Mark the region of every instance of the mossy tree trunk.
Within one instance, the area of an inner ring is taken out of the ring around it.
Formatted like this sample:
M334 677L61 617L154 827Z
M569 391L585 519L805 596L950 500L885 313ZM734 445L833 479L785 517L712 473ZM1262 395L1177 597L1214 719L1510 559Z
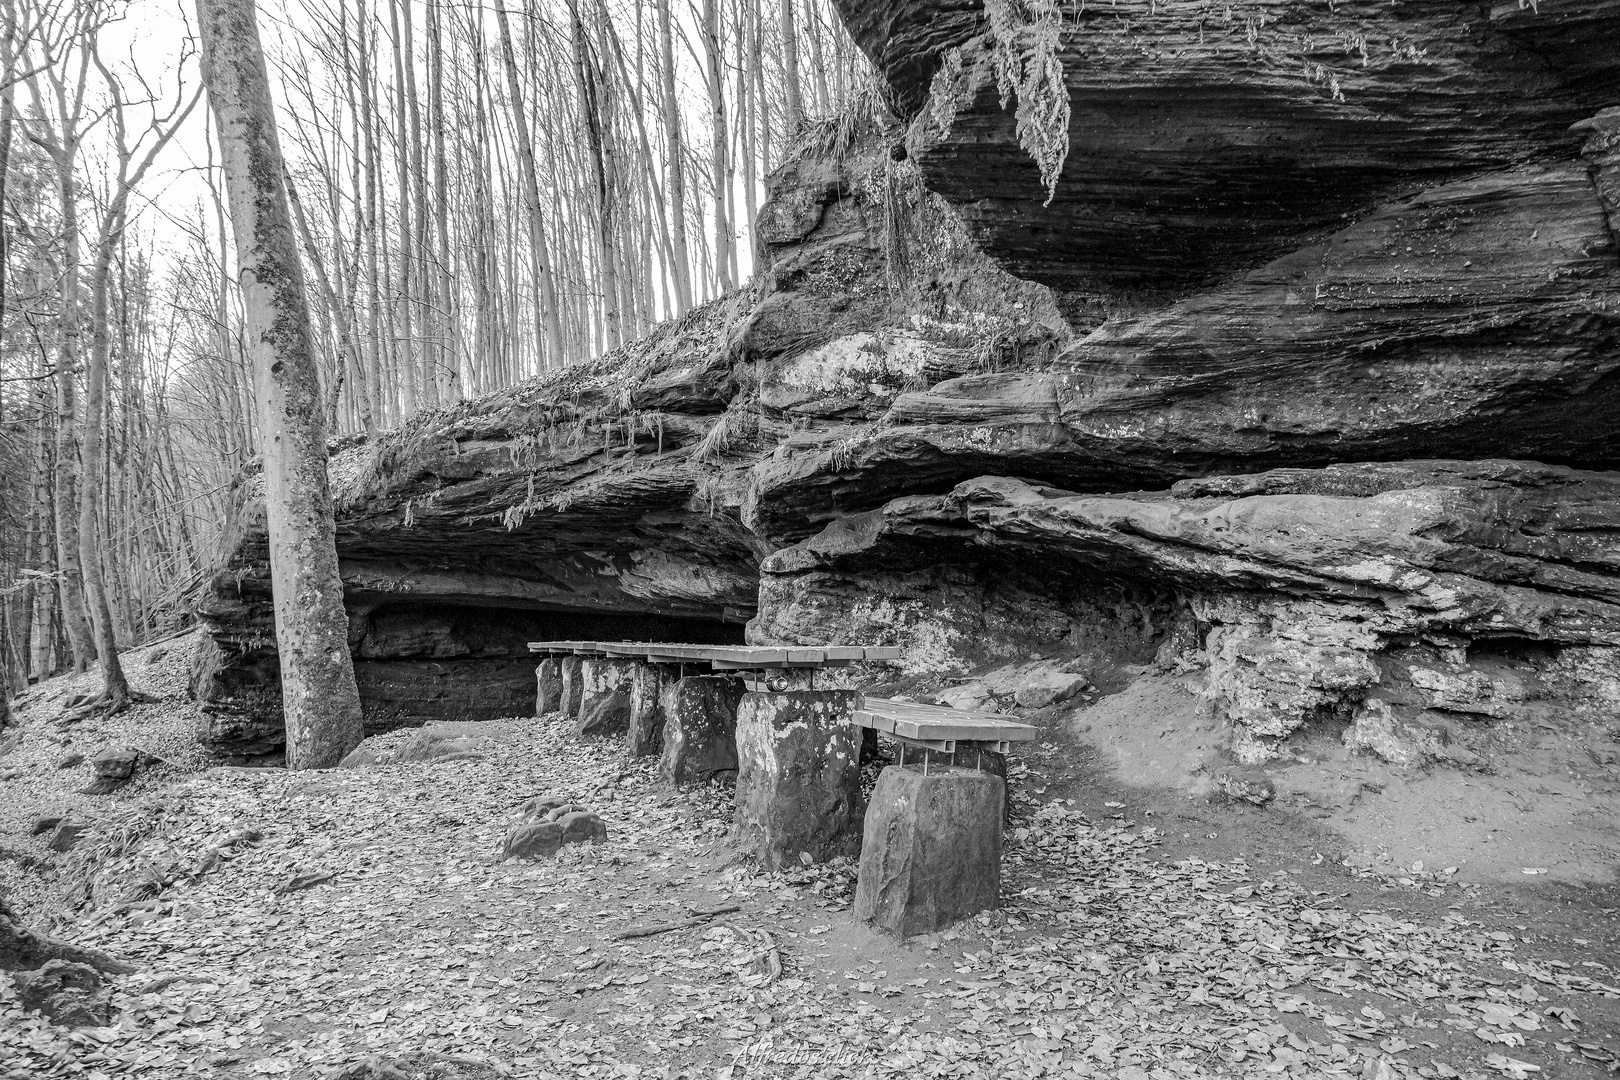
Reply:
M289 768L333 767L362 737L361 712L348 643L348 626L338 569L327 465L326 433L303 279L290 213L268 79L253 0L198 0L204 78L219 137L246 318L247 339L260 426L277 642L280 658Z

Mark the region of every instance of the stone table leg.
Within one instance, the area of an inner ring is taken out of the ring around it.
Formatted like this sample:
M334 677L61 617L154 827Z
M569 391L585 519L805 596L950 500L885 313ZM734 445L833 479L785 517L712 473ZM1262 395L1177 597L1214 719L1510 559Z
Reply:
M561 658L549 657L540 662L536 669L537 687L536 716L543 716L561 711L563 697L562 664Z
M585 659L581 666L581 700L573 731L577 735L609 736L627 732L629 727L633 670L642 665L635 661L604 659Z
M582 692L582 682L581 678L583 658L578 655L570 655L562 658L560 662L561 678L561 694L560 711L565 718L576 718L579 714Z
M631 756L646 756L659 754L664 740L665 714L662 697L678 677L678 665L646 663L637 663L632 671L630 711L628 731L628 745Z
M664 722L660 777L666 783L680 785L707 781L717 776L738 771L736 717L739 703L746 691L743 681L735 676L711 675L681 677L665 689L662 704Z
M1005 786L1001 779L987 772L948 766L930 766L926 774L920 766L889 766L881 772L866 815L854 912L857 918L904 937L939 930L981 911L998 907Z
M851 689L744 694L738 709L737 732L739 771L736 798L736 836L743 846L774 867L798 861L803 853L817 862L857 852L860 840L859 754L863 735L852 719L860 695Z

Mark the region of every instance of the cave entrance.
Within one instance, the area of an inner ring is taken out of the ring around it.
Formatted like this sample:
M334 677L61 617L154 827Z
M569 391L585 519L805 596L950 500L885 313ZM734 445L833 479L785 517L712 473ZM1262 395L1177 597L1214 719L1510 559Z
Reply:
M350 600L351 644L366 727L372 733L439 720L486 720L533 714L536 660L528 654L527 643L534 640L627 640L720 645L745 644L745 625L727 620L636 612L580 612L494 606L484 602L386 602L366 608Z

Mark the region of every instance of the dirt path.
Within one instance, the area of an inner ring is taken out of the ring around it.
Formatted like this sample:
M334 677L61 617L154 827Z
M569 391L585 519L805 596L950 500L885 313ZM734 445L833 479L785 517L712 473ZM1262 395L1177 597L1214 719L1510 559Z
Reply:
M96 895L110 899L142 876L180 877L147 906L97 922L81 916L61 933L136 960L143 970L122 981L117 1025L66 1035L0 998L0 1076L332 1076L373 1055L418 1054L404 1075L556 1077L956 1076L1165 1078L1203 1075L1604 1077L1620 1044L1620 956L1613 889L1467 886L1420 874L1408 885L1350 874L1320 852L1328 837L1290 814L1127 789L1070 747L1033 746L1017 764L1002 913L903 946L855 924L847 911L852 867L763 875L727 847L730 789L720 786L673 795L656 786L650 761L627 762L618 746L571 740L555 717L490 723L478 741L483 760L301 774L213 769L123 802L123 844L92 838ZM492 859L517 806L534 794L564 794L593 807L609 822L610 841L533 864ZM183 876L215 838L244 826L264 837L190 882ZM675 931L619 941L616 935L735 905L738 909ZM299 875L332 875L323 883L282 895L276 890ZM72 860L49 864L55 888L76 871ZM167 974L189 980L141 993Z

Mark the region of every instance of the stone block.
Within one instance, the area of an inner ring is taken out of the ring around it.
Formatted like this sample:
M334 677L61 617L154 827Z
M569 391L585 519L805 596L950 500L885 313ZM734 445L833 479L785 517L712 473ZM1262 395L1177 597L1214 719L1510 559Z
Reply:
M139 751L131 746L122 748L108 748L98 753L91 761L96 776L109 779L127 779L132 776L139 758Z
M140 758L140 751L131 747L105 749L90 760L95 775L88 786L82 789L82 793L96 795L108 794L130 782Z
M540 662L535 669L537 686L536 699L536 716L544 716L562 711L563 699L562 659L555 657L548 657Z
M508 831L504 840L502 858L519 858L531 860L553 857L565 843L603 843L609 838L606 824L594 812L572 809L555 820L520 825Z
M633 669L641 665L636 661L600 659L585 659L581 666L581 700L573 730L576 735L610 736L626 733L629 727Z
M737 708L747 688L740 678L724 675L690 676L675 680L664 690L661 703L664 720L660 775L664 782L677 785L704 782L720 775L734 774L738 768L736 734Z
M881 772L866 815L854 912L857 918L903 937L940 930L977 912L998 907L1005 787L1001 779L987 772L950 767L891 766Z
M395 763L445 762L467 760L482 760L482 755L477 752L477 740L434 725L426 725L416 731L395 753L391 760Z
M579 715L582 696L582 670L583 658L577 655L570 655L560 659L561 681L561 701L560 710L564 717L575 718Z
M63 819L50 834L47 845L52 851L67 852L74 848L89 830L88 824Z
M859 762L863 731L852 720L860 695L850 689L744 694L737 712L738 774L735 835L740 844L774 868L799 861L804 854L815 862L857 852L861 838Z
M636 665L632 673L632 681L628 741L629 752L633 756L648 756L658 754L662 748L665 722L663 694L678 678L677 669L671 665L643 663Z

